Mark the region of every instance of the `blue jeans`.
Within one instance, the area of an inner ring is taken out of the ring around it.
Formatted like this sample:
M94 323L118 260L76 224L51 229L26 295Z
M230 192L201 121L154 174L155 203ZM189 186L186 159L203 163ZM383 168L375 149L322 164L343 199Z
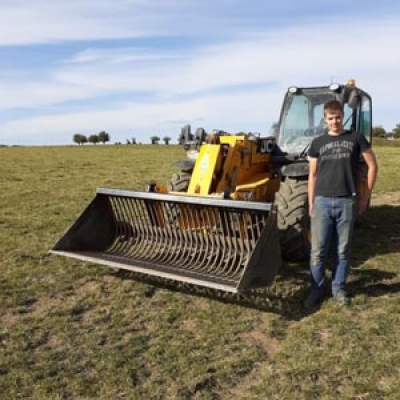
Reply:
M332 242L333 250L332 287L333 294L346 287L346 281L350 267L352 241L356 211L356 199L353 197L327 197L317 196L312 209L311 222L311 255L310 259L311 279L311 289L322 291L325 279L325 267L327 255Z

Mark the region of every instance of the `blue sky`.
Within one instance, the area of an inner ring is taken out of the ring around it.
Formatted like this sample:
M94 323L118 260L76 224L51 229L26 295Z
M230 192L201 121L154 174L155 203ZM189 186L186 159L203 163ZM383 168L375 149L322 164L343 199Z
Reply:
M390 131L400 122L400 109L397 93L400 88L400 53L398 44L400 36L400 5L393 1L349 0L282 0L273 2L260 0L0 0L0 144L39 145L71 144L74 132L89 135L104 130L110 133L112 142L135 138L138 142L149 143L150 136L171 136L175 142L183 125L189 123L193 130L203 126L208 132L215 128L232 132L247 131L266 133L278 117L283 96L288 86L318 86L335 82L344 83L351 78L372 95L374 108L374 126L379 125Z

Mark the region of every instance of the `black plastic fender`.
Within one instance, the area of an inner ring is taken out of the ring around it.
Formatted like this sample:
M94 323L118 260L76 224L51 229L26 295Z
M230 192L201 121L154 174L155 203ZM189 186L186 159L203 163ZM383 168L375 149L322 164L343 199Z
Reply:
M292 177L297 177L308 176L309 172L309 166L308 162L297 162L291 164L285 165L281 167L280 171L283 176Z
M195 164L195 160L191 159L184 159L186 160L176 161L176 162L172 164L172 166L180 169L180 170L189 172L193 170Z

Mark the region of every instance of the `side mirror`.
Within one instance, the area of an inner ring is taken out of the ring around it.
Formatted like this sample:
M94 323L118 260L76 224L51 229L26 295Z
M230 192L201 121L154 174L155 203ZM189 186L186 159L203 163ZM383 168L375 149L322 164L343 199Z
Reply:
M206 139L206 135L207 136L205 129L204 131L204 128L197 128L195 132L195 135L196 143L201 145Z
M356 89L353 89L349 94L348 101L348 105L351 109L355 109L359 106L360 102L360 97Z

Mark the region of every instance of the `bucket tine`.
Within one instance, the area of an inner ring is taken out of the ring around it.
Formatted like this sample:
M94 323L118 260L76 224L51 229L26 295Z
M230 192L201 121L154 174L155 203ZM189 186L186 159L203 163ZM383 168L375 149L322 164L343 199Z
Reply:
M276 223L276 207L272 204L226 200L217 198L137 192L109 189L98 189L95 198L72 226L50 251L57 254L146 274L231 292L237 292L271 284L280 266L280 253Z

